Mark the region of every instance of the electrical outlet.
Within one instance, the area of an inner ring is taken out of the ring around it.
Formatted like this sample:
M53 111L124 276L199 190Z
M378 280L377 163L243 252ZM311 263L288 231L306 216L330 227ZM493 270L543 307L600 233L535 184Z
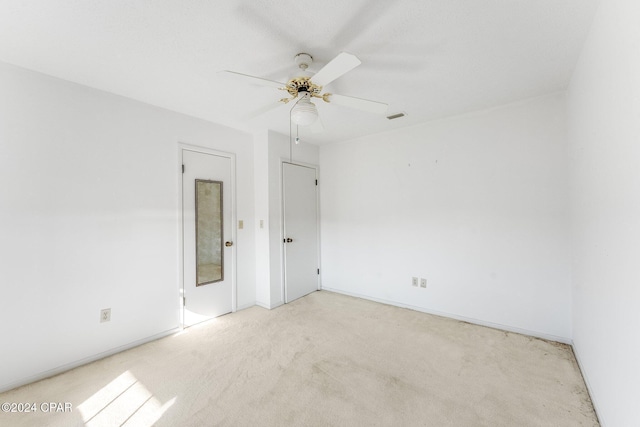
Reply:
M418 285L418 278L416 277L412 277L412 286L417 287Z
M420 281L420 287L425 288L427 287L427 282L426 278L421 278Z
M102 309L100 312L100 321L101 323L105 322L109 322L111 317L111 309L109 308L105 309Z

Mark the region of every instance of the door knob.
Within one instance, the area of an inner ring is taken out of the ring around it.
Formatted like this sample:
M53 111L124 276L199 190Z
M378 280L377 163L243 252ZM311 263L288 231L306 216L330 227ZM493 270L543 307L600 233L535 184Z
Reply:
M225 246L227 247L231 247L233 244L234 243L230 241L226 241L228 242L225 242Z
M287 238L286 241L288 243L292 242L294 240L290 238Z

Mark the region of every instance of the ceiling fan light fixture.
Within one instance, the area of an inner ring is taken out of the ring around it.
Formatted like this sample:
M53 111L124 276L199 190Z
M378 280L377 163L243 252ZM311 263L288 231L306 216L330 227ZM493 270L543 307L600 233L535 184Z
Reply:
M295 123L300 126L308 126L314 123L318 118L318 112L316 106L310 101L309 96L305 94L296 104L291 111L291 120Z

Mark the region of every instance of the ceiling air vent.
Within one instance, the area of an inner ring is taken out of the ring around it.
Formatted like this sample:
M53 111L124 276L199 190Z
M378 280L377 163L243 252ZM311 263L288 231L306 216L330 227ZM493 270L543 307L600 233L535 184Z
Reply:
M387 119L391 120L403 117L405 116L405 113L401 112L387 116Z

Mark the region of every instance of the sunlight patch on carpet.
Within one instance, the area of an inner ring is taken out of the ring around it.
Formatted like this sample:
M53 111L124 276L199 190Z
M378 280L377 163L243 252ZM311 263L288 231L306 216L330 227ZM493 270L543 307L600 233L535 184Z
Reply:
M176 402L176 396L163 404L141 383L127 370L119 376L82 403L78 407L86 426L117 425L123 426L132 425L144 425L151 426Z

